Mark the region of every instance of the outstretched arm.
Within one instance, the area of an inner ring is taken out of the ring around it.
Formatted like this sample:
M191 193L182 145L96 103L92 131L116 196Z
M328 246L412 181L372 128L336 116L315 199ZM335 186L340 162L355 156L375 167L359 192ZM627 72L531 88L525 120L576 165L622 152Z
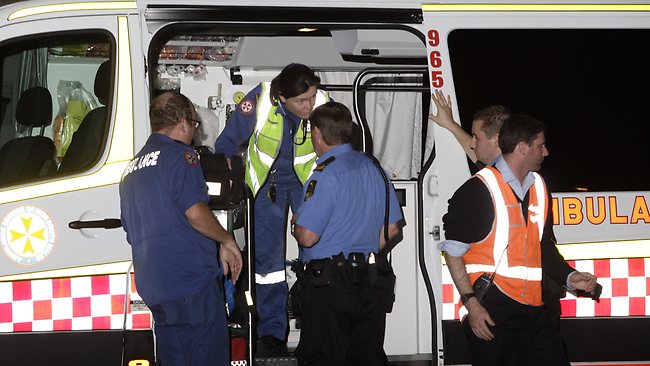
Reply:
M472 136L465 131L459 124L453 120L452 111L452 105L450 96L445 97L441 90L436 90L432 95L432 99L437 108L437 115L429 114L429 119L452 133L470 159L475 163L477 160L475 152L469 147L472 140Z

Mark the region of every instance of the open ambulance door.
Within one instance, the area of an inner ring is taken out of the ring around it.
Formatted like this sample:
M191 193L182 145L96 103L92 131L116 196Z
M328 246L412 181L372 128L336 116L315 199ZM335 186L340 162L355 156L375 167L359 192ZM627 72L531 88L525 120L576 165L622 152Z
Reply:
M289 63L298 62L309 66L317 72L325 90L329 91L333 99L347 105L362 128L357 148L374 153L389 173L398 192L407 224L402 242L393 250L393 263L398 278L396 301L393 312L388 315L385 348L389 358L430 359L432 346L429 298L417 260L421 250L418 246L419 230L418 176L421 169L428 108L430 95L427 86L424 38L420 31L422 18L419 4L355 3L340 1L314 3L287 1L259 4L223 3L216 7L212 1L192 2L192 6L168 5L166 1L151 0L140 4L147 28L143 42L147 57L147 67L151 96L165 90L179 90L194 102L212 131L221 131L242 97L261 82L270 81ZM287 231L287 262L298 257L297 245ZM212 148L218 133L204 133L194 142ZM300 336L292 321L288 347L295 346ZM288 280L290 285L296 277L287 269ZM236 236L241 246L246 235Z
M542 165L541 173L553 195L554 228L560 252L576 269L594 273L603 287L599 302L569 294L561 300L562 314L560 329L570 360L584 362L611 361L648 363L650 356L647 340L650 335L650 314L648 284L650 280L650 177L646 168L646 149L650 123L647 111L650 53L647 44L650 37L650 5L644 4L536 4L520 3L462 4L449 3L423 5L430 88L451 96L455 118L469 133L473 113L490 105L501 104L515 112L531 115L547 125L546 144L550 153ZM475 170L449 132L434 125L434 157L423 183L425 232L431 233L424 244L432 262L439 263L440 257L434 246L445 238L440 225L449 197ZM434 273L437 308L441 310L445 363L469 363L468 351L459 320L459 295L444 264L441 272Z

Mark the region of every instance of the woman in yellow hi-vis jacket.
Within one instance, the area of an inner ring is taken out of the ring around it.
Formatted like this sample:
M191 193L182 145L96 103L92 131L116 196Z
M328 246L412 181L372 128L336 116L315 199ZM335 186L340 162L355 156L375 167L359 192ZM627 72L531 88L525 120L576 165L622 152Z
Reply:
M313 149L308 118L313 109L329 100L328 94L318 89L320 85L320 79L308 66L294 63L287 66L269 83L262 83L247 94L228 121L224 130L217 139L214 151L232 157L243 143L248 142L245 175L247 184L255 197L254 205L256 309L259 317L257 351L257 356L268 356L279 355L286 352L287 321L286 305L288 290L285 273L285 230L289 206L295 213L302 200L302 186L315 166L316 155Z

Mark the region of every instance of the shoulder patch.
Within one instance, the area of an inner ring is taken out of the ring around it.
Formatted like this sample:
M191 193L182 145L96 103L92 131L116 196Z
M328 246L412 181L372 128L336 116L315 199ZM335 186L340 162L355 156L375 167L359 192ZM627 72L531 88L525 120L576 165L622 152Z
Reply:
M184 153L184 158L187 163L192 166L197 166L198 164L198 158L196 154L196 153L188 151Z
M244 115L248 115L252 114L255 110L255 103L252 99L248 98L244 98L239 104L239 111Z
M316 180L311 180L309 183L305 194L304 201L306 201L312 196L315 191L315 189L317 182Z
M314 169L314 171L318 172L322 172L327 166L335 160L335 157L333 156L327 159L323 162L317 165Z

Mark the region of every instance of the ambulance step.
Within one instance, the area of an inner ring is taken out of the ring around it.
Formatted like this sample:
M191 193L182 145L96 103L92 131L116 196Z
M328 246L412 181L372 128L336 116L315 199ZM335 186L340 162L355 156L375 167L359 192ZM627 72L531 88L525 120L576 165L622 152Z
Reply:
M297 360L294 356L285 356L281 357L265 357L261 358L255 357L255 366L294 366L298 365Z

